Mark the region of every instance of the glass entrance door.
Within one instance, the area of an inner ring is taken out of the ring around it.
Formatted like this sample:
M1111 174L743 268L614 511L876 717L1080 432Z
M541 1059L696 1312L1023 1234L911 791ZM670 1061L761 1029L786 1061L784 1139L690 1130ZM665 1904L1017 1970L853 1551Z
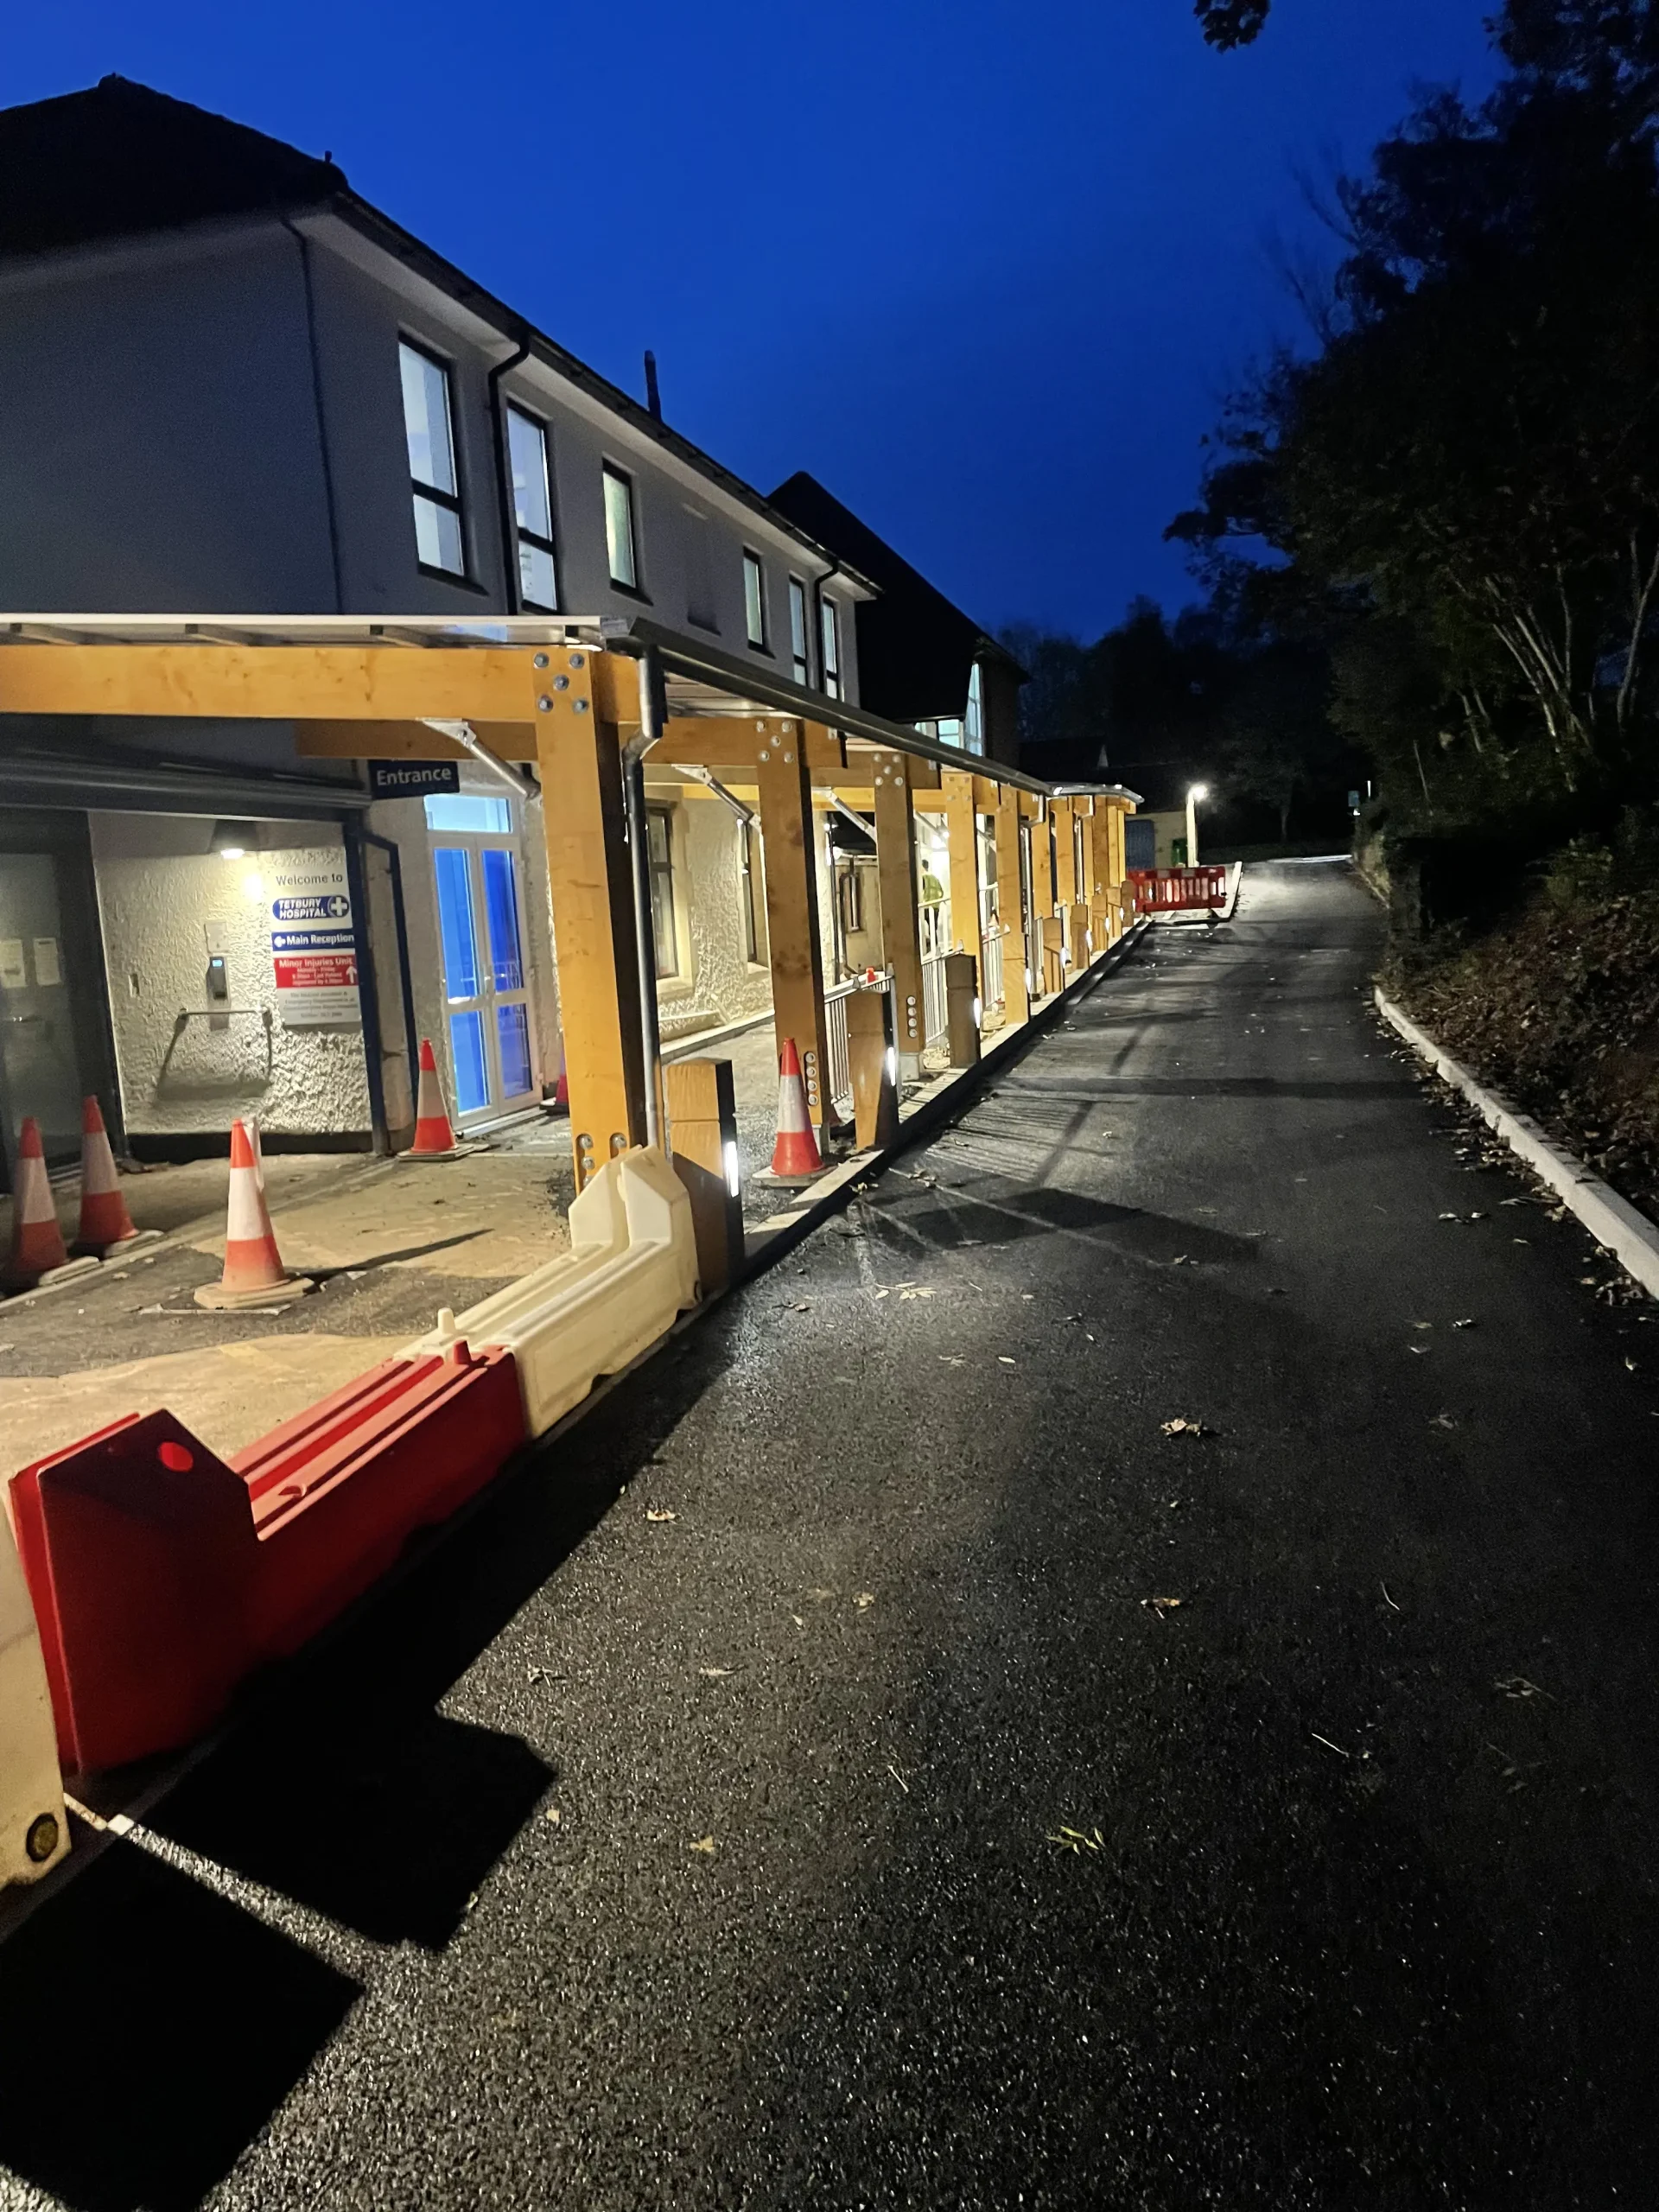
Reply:
M83 1082L70 995L71 983L54 860L48 853L0 852L0 1095L12 1133L26 1116L39 1121L48 1160L67 1160L79 1154Z
M429 800L428 818L434 831L433 855L457 1125L468 1125L533 1104L540 1097L536 1048L529 1000L522 925L520 857L512 829L510 800L459 798ZM461 829L469 815L488 827Z

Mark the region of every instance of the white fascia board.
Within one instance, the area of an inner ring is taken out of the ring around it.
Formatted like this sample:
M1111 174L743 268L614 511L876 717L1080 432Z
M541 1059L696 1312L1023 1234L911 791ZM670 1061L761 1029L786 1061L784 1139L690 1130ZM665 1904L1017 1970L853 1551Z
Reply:
M555 403L601 431L620 461L638 460L721 516L763 550L772 552L810 582L834 577L836 588L851 602L876 595L854 579L836 574L833 556L816 550L780 517L760 512L593 393L560 373L556 366L531 353L501 380L505 396L517 391L531 404ZM518 350L518 339L391 253L345 219L327 212L297 218L297 228L473 346L504 360Z

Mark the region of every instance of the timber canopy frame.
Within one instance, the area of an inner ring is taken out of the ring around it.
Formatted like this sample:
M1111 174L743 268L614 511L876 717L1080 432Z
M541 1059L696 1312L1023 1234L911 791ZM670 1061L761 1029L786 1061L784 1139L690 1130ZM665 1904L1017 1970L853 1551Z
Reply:
M557 791L544 816L578 1186L612 1154L643 1140L646 1083L638 942L624 826L625 747L637 756L648 717L642 686L658 677L660 728L648 750L658 762L710 772L756 794L766 848L767 911L777 1033L798 1039L814 1121L828 1119L827 1052L813 829L814 806L850 803L873 811L895 854L915 810L997 817L1001 899L1019 898L1018 830L1024 822L1099 817L1099 862L1086 861L1090 893L1115 895L1122 882L1122 818L1140 800L1120 785L1058 785L950 746L644 617L0 614L0 716L277 721L294 725L296 753L309 760L462 759L483 753L536 766L543 791ZM918 1005L912 879L908 859L889 869L899 1019ZM1053 882L1046 840L1032 880L1052 918L1062 885L1084 906L1067 852ZM1005 963L1009 1020L1027 1013L1022 957ZM977 900L960 934L979 950ZM1017 944L1016 906L1001 916L1004 940ZM475 747L432 726L465 723ZM341 804L362 804L360 788L341 782Z

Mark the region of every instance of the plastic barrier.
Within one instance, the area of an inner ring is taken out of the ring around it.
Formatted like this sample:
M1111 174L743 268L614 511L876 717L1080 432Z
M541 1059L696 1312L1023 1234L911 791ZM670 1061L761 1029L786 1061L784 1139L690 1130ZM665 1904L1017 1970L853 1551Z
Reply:
M67 1853L69 1840L48 1682L33 1607L8 1522L0 1514L0 1885L35 1881Z
M600 1376L620 1370L667 1332L680 1311L696 1303L698 1291L695 1233L687 1191L658 1149L642 1147L609 1160L576 1198L569 1211L572 1250L459 1316L444 1312L435 1331L404 1351L405 1358L448 1351L459 1342L505 1347L516 1363L529 1434L541 1435L585 1396Z
M185 1745L213 1724L255 1666L292 1652L387 1571L416 1529L439 1522L492 1478L524 1436L519 1389L510 1356L455 1346L446 1355L388 1361L245 1450L227 1465L165 1411L130 1418L15 1475L10 1491L18 1547L35 1608L64 1768L95 1771Z
M1224 906L1228 897L1227 867L1220 866L1133 872L1128 880L1135 887L1138 909L1145 913L1204 910Z

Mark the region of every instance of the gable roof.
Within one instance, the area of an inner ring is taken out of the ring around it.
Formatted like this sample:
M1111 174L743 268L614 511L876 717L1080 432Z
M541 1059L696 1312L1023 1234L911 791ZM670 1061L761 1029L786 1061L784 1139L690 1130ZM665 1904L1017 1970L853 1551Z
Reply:
M86 90L0 111L0 259L45 254L242 216L289 217L326 211L340 219L675 456L828 563L836 557L798 521L770 505L755 489L666 424L353 190L342 168L247 126L112 73ZM870 581L855 569L853 583L868 591Z
M0 111L0 174L7 180L0 202L0 253L43 252L211 219L319 206L349 188L344 173L331 161L316 159L256 130L111 74L90 89Z
M961 716L966 708L971 665L976 658L1000 662L1021 683L1026 673L1007 652L807 472L799 471L770 493L770 503L875 587L880 596L857 611L860 696L873 711L900 722Z

